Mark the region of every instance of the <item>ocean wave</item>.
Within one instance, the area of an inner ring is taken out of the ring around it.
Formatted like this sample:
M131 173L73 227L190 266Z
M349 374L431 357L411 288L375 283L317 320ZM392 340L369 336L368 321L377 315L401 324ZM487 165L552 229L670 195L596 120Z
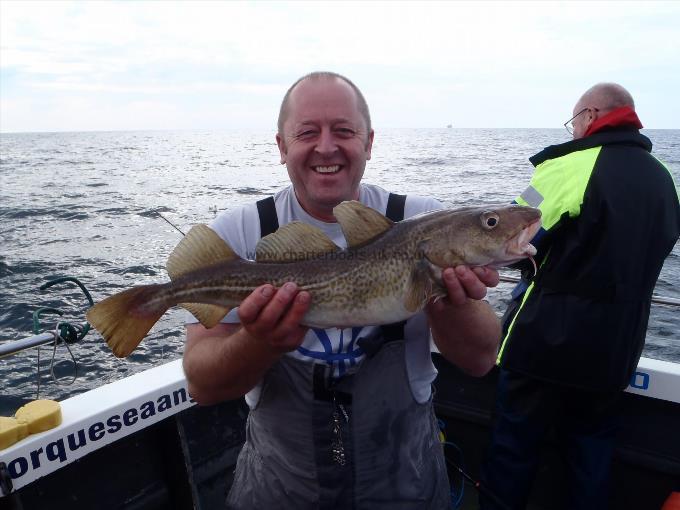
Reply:
M167 281L164 263L180 235L155 216L157 212L173 214L169 219L180 226L211 221L215 210L232 207L269 195L288 184L286 173L279 168L278 153L269 133L249 134L140 132L111 132L14 135L4 136L0 171L3 177L3 199L0 208L0 229L4 243L0 258L2 338L19 338L32 334L32 311L41 306L55 306L76 322L83 323L87 300L74 285L56 286L41 294L39 286L59 275L78 276L96 301L135 284ZM509 201L525 188L533 170L526 158L549 145L563 142L566 134L559 130L421 130L381 130L366 168L365 180L400 193L433 196L449 206ZM94 331L73 348L82 369L75 384L65 389L42 376L44 395L63 398L181 356L184 338L183 312L169 311L130 358L121 360L114 357L99 334ZM35 396L36 366L35 350L13 356L0 363L1 410ZM676 307L653 306L645 355L680 362L680 316ZM680 183L680 131L650 132L655 155L667 163ZM663 268L655 293L671 297L680 297L680 247L676 247ZM488 292L489 301L499 314L507 307L512 284L502 284ZM56 316L49 316L43 326L53 328ZM68 363L59 368L68 373Z
M115 274L122 275L129 274L140 275L153 276L157 276L159 273L157 269L151 266L143 265L137 265L133 266L112 268L105 272Z
M160 206L152 210L148 210L137 213L138 216L150 218L154 218L158 217L158 213L165 213L169 212L171 213L175 211L167 207L163 206Z
M120 215L121 216L126 216L130 214L129 208L125 207L109 207L111 208L99 209L95 212L98 214L102 214L116 216Z
M242 188L237 188L233 190L236 194L251 195L256 196L268 194L264 191L256 188L248 187L244 187Z

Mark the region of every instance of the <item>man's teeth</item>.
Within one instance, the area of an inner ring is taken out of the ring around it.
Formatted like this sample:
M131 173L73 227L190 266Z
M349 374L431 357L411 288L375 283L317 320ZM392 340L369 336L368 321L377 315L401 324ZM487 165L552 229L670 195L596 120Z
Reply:
M338 171L339 171L340 167L339 165L334 165L330 166L317 166L315 167L315 171L319 173L334 173Z

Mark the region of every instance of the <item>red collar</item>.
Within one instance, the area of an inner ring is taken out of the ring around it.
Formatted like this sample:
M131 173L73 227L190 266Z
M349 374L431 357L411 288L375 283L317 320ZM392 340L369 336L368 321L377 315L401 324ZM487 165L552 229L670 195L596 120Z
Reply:
M590 125L584 136L588 136L609 127L633 127L640 129L643 127L635 111L629 106L625 106L616 109L599 118Z

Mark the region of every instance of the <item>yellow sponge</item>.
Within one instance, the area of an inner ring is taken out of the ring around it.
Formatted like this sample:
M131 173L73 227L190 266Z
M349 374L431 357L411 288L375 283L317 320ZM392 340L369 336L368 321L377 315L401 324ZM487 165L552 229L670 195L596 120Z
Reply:
M33 434L38 432L42 432L53 428L61 424L62 418L60 404L52 400L36 400L26 404L16 411L15 416L17 420L26 422L29 434Z
M24 421L20 421L15 418L5 417L0 417L0 450L4 449L28 436L28 424Z

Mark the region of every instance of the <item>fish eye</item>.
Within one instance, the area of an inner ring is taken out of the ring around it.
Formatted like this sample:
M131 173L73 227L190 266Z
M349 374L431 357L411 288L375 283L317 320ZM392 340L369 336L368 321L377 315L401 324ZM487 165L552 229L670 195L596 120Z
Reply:
M490 230L496 227L500 220L499 215L493 212L486 212L482 214L482 226L486 229Z

